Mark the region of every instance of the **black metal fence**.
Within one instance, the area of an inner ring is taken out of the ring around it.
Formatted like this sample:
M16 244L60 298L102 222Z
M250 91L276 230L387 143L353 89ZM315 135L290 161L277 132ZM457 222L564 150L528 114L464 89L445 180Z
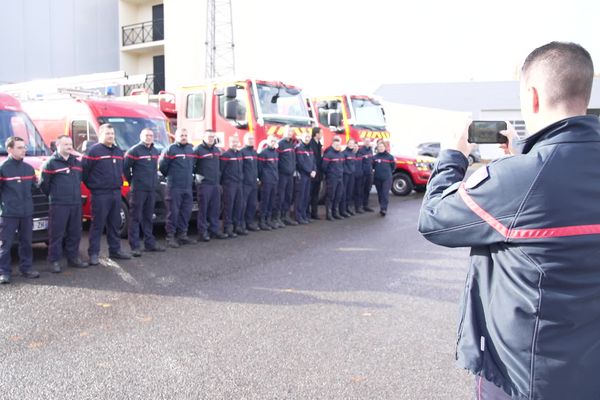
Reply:
M122 45L125 46L156 41L164 39L164 23L163 19L156 19L156 20L123 26L122 29Z
M127 96L131 94L134 89L143 89L147 90L151 94L158 94L160 90L165 90L165 79L164 74L148 74L144 83L140 84L132 85L123 85L123 95Z

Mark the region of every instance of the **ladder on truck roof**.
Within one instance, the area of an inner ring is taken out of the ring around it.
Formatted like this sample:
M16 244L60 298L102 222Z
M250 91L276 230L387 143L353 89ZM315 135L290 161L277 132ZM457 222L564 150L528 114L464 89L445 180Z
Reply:
M114 71L116 72L99 73L59 78L39 80L4 85L0 85L0 93L6 93L22 100L30 100L68 94L73 97L80 97L103 96L102 92L108 88L125 85L135 85L142 84L146 78L146 74L133 75L129 76L123 71Z

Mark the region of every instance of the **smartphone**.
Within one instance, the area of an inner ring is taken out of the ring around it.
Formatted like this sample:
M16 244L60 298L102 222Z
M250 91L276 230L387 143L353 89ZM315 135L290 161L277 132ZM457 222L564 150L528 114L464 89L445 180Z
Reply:
M468 130L468 142L471 143L485 144L502 143L508 143L508 138L498 132L508 129L505 121L472 121Z

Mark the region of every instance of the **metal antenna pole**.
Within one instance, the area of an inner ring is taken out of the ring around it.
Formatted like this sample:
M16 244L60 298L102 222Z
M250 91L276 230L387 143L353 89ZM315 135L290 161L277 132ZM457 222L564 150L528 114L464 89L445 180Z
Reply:
M225 76L232 76L235 72L235 64L233 34L233 25L231 0L207 0L206 46L205 77L209 79Z

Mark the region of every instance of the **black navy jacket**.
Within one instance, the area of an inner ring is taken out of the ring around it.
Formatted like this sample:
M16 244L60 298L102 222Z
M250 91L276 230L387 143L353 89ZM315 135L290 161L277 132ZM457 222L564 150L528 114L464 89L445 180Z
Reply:
M241 151L243 159L243 174L244 176L243 181L244 185L256 186L258 178L258 155L256 151L253 146L245 146Z
M363 156L359 153L358 148L357 151L353 154L355 155L354 164L354 177L356 178L361 177L364 175L363 168Z
M99 193L120 190L123 183L123 172L124 152L116 145L109 147L101 143L96 143L90 149L82 158L83 176L83 181L92 193Z
M318 173L322 172L322 156L323 158L322 149L322 143L318 142L313 139L312 138L309 144L309 145L314 154L317 171Z
M166 177L168 187L173 189L186 190L192 190L193 173L195 162L195 156L193 148L190 144L183 145L178 143L174 143L164 149L159 160L159 169L162 175Z
M130 184L132 190L137 191L155 191L158 185L158 159L161 153L153 144L148 148L142 141L128 150L125 155L124 168L124 173L125 177Z
M306 176L310 176L311 172L316 171L316 166L315 157L313 152L309 144L305 144L301 142L295 149L296 161L297 169L299 173Z
M82 163L74 155L70 155L66 160L56 151L42 166L41 175L39 185L41 191L49 197L50 204L71 205L76 205L81 206L82 202L81 195L82 169Z
M279 177L278 168L278 153L276 149L272 149L267 147L259 154L258 159L258 172L259 178L262 183L273 184L278 183L278 175Z
M373 154L373 150L369 147L363 146L358 149L357 155L362 159L362 165L363 175L371 175L373 170L372 160Z
M501 387L515 399L539 399L550 400L569 399L588 400L600 398L600 256L600 123L597 116L579 116L558 121L521 142L522 154L503 158L479 169L463 182L468 165L467 159L460 151L442 150L429 181L420 214L419 230L427 240L448 247L471 247L471 262L461 303L456 356L460 366L482 376Z
M244 175L243 170L243 163L244 161L240 150L235 151L230 149L223 153L220 157L221 181L222 184L241 184L243 180Z
M344 162L345 158L343 152L334 150L332 146L326 150L326 151L323 157L323 172L328 179L334 179L343 178L344 166Z
M344 159L344 174L349 175L354 175L356 162L356 153L349 148L347 148L343 151Z
M279 157L279 174L284 175L290 176L294 174L296 166L295 153L295 145L293 140L287 140L283 139L279 141L277 150Z
M22 160L18 161L9 156L0 166L0 217L14 217L16 218L29 217L33 215L33 208L32 191L36 182L36 178L34 168L30 165Z
M384 181L392 178L393 173L395 169L395 158L389 153L386 151L382 153L377 153L373 156L372 160L374 173L374 179L377 180Z
M200 175L203 177L202 182L204 184L216 185L220 184L220 160L221 152L219 148L215 145L209 147L205 142L197 146L194 150L197 160L196 159L195 173Z

